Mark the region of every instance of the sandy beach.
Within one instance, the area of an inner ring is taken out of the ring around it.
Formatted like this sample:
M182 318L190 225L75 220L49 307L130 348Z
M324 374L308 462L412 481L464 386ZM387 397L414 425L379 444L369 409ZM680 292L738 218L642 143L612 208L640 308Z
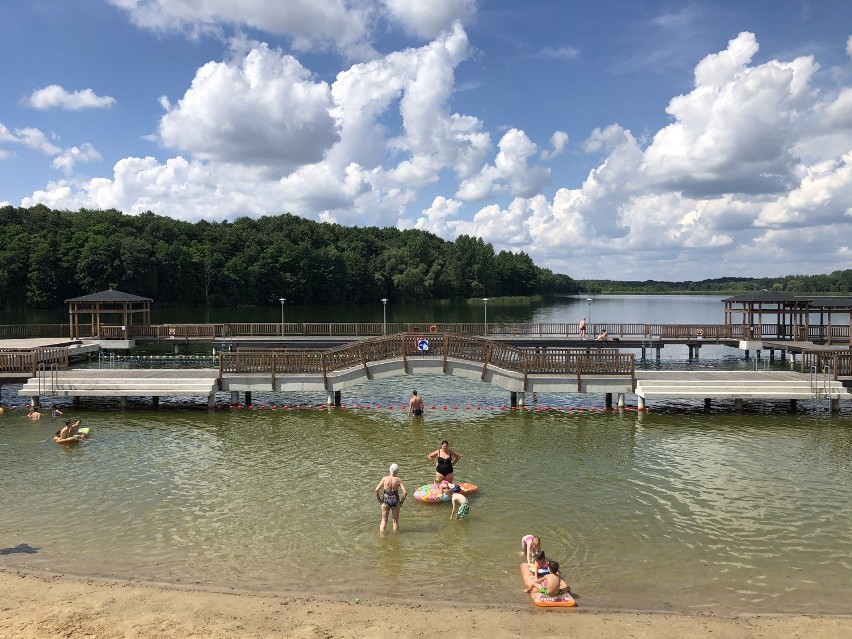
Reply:
M662 638L721 637L734 639L757 637L773 638L818 636L822 639L840 639L852 636L852 617L773 616L694 616L663 613L585 611L581 609L544 610L533 608L519 588L518 607L509 609L484 606L441 607L401 601L356 601L322 600L306 596L210 591L158 584L108 581L2 569L0 573L1 608L0 636L11 638L45 638L68 637L93 639L122 638L259 638L274 637L313 638L432 637L440 627L442 637L480 638L581 636L585 638Z

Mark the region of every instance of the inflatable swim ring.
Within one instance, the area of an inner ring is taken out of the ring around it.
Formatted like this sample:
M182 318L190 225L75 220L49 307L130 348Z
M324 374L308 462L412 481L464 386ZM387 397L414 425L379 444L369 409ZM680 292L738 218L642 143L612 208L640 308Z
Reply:
M563 579L560 583L560 588L567 594L559 595L554 597L543 594L536 589L529 593L534 604L540 607L572 607L576 606L576 602L568 592L568 587ZM520 570L522 579L527 589L535 580L530 570L530 565L525 562L520 564Z
M443 494L440 488L437 484L427 484L421 486L414 491L414 499L429 503L446 502L450 502L450 496ZM459 482L462 494L467 495L474 493L478 490L477 486L473 484L464 482Z

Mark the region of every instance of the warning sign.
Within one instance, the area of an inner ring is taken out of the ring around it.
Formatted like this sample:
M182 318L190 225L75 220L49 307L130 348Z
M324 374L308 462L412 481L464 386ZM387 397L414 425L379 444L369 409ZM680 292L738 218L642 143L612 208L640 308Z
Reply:
M429 340L427 339L418 339L417 342L417 347L418 351L428 351L429 349Z

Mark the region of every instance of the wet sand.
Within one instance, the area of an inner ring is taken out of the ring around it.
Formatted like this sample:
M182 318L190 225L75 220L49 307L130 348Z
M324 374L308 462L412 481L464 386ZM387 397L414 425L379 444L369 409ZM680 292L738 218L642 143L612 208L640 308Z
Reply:
M214 591L160 584L98 580L0 568L0 636L33 638L80 637L91 639L124 638L261 638L274 637L359 639L377 637L432 637L439 633L443 638L499 639L505 637L542 637L581 636L585 638L673 638L722 637L732 639L759 637L774 638L818 636L822 639L840 639L852 636L852 617L785 615L694 616L665 613L584 611L581 607L570 609L536 609L518 586L518 606L514 608L463 605L455 607L439 606L407 601L346 601L311 598L311 587L301 596Z

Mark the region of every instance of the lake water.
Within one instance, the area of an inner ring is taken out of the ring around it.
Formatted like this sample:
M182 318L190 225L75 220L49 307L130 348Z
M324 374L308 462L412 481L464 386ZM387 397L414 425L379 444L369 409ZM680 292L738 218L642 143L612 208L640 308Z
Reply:
M57 420L28 421L19 408L0 414L0 566L228 588L302 593L305 576L321 562L333 566L328 595L343 598L443 601L529 607L517 575L522 535L539 534L549 558L559 560L582 608L662 610L723 614L774 612L851 614L849 595L852 570L852 418L848 401L833 415L818 403L800 402L800 413L788 414L786 404L749 404L742 415L722 403L707 413L691 403L652 403L652 412L602 411L602 398L568 395L541 396L523 412L505 410L506 391L449 376L376 379L348 392L343 409L318 408L325 396L255 396L256 407L212 411L164 400L158 411L135 404L124 412L114 404L67 406L67 416L81 416L94 433L90 441L64 448L50 442ZM468 519L450 521L449 506L405 502L401 534L378 535L379 509L371 492L392 461L400 464L402 478L410 492L434 477L426 457L445 437L462 457L456 478L479 485ZM690 323L689 313L723 315L718 298L625 299L609 307L594 301L591 321L663 321L632 318L637 309ZM586 302L538 311L534 321L575 321L589 309ZM424 397L427 416L411 423L401 408L415 386ZM731 365L741 365L742 353L728 348ZM3 386L3 401L7 405L16 388ZM671 366L697 365L673 356ZM702 355L701 365L726 361ZM469 579L472 571L483 572L487 579Z

